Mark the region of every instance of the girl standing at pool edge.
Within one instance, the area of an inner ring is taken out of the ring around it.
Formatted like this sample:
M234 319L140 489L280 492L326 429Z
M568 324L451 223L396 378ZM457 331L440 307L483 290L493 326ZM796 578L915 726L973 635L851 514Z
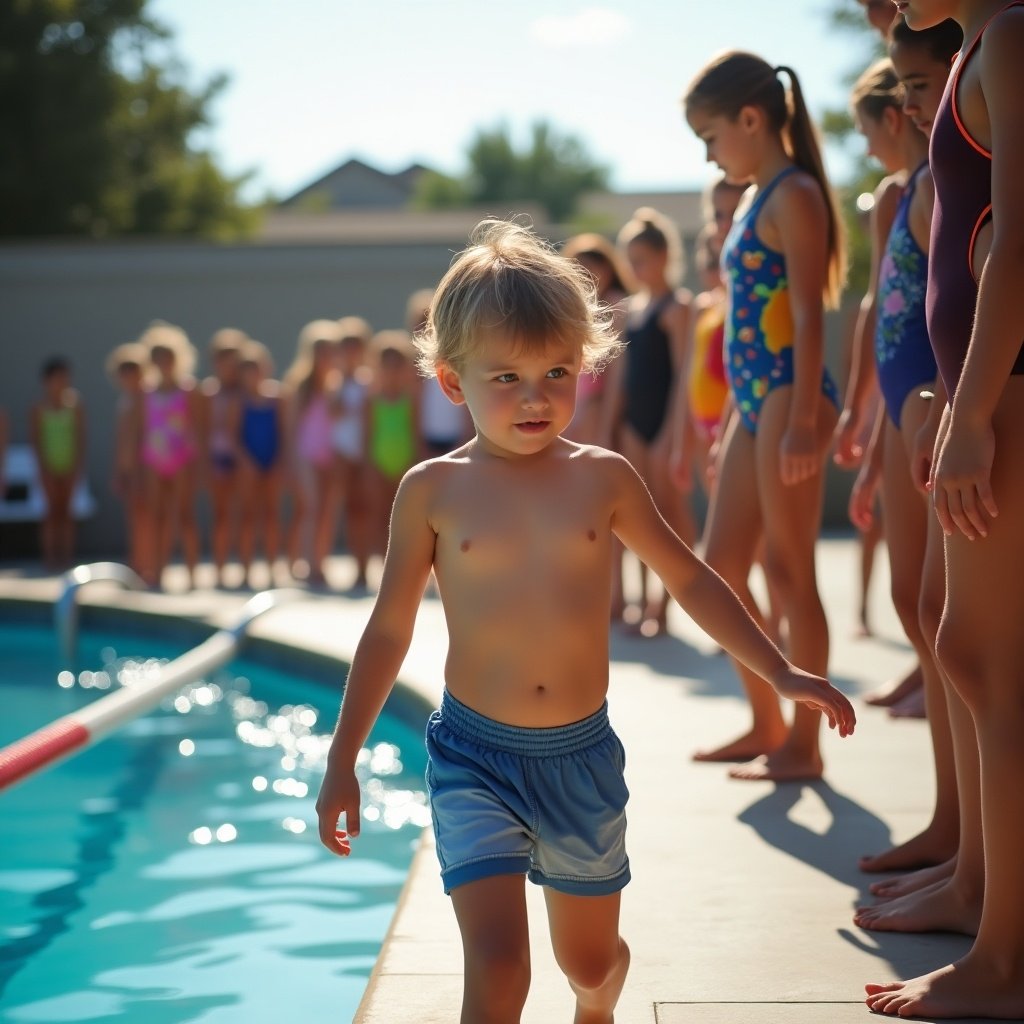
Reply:
M731 180L752 182L755 187L744 198L722 252L730 307L726 323L727 371L737 412L725 433L706 539L705 558L735 589L753 615L758 613L747 582L759 540L763 537L765 572L778 597L781 615L788 624L788 654L819 675L827 670L829 637L815 575L815 547L821 520L825 453L838 415L836 387L824 366L824 303L836 303L846 273L841 220L823 166L819 144L796 76L790 68L772 66L756 55L732 50L715 58L693 79L683 99L688 124L707 147L707 154ZM781 780L816 778L822 774L818 713L797 707L792 727L785 726L777 697L763 679L737 663L753 712L753 727L738 739L696 756L697 760L750 762L730 771L734 778Z

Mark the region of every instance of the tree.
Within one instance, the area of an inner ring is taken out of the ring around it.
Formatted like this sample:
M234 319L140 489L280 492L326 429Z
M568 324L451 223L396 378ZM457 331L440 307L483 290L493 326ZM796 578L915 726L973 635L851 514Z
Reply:
M145 14L146 0L9 0L0 6L0 236L164 234L222 237L247 233L256 214L239 200L239 189L248 176L232 178L220 171L210 153L189 145L195 131L209 124L211 103L227 82L219 76L194 93L185 87L183 69L169 49L167 30Z
M517 150L506 123L479 130L469 145L467 156L469 169L462 177L454 178L435 172L422 176L413 202L421 209L438 209L498 202L533 201L542 205L553 223L565 222L572 214L580 197L586 192L607 188L608 169L592 160L581 141L570 135L562 135L547 122L541 121L532 125L528 146Z
M862 293L866 290L870 270L871 244L863 211L856 205L861 194L873 192L884 174L877 165L862 154L856 160L851 178L838 189L847 229L850 261L849 286L853 292ZM827 16L832 26L860 39L864 56L861 64L844 76L850 87L871 61L882 55L881 42L876 32L870 27L860 6L851 0L834 0ZM856 131L848 109L825 111L821 122L823 134L835 144L846 146Z

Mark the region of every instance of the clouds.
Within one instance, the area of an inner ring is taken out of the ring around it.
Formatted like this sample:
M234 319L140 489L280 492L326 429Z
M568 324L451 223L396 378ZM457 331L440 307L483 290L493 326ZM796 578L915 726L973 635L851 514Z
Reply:
M534 21L530 28L532 37L543 46L555 49L604 47L617 42L629 33L632 24L625 15L607 8L592 7L583 9L571 14L542 16Z

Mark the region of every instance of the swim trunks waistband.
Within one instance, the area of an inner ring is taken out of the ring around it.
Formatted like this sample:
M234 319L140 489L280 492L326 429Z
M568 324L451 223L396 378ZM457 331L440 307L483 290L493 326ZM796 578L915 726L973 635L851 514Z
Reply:
M508 725L480 714L459 701L444 690L440 710L441 723L453 732L492 748L524 756L550 757L570 754L584 749L601 740L611 730L606 701L599 710L582 720L562 726L537 728Z

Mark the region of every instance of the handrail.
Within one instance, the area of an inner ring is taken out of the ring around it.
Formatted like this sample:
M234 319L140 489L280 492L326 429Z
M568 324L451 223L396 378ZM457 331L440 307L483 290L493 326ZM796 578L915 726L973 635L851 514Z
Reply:
M84 585L95 581L116 582L127 588L135 590L146 590L146 585L139 575L125 565L113 561L78 565L63 575L64 587L54 607L54 619L59 641L61 654L70 665L74 663L77 646L79 617L78 613L77 592Z
M103 697L61 718L0 750L0 790L26 778L38 771L88 747L124 723L152 709L165 697L226 663L237 651L251 622L257 617L284 601L304 593L296 589L279 589L258 593L245 604L240 617L234 625L222 628L185 654L161 666L153 679L127 686Z

